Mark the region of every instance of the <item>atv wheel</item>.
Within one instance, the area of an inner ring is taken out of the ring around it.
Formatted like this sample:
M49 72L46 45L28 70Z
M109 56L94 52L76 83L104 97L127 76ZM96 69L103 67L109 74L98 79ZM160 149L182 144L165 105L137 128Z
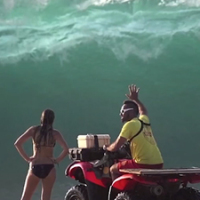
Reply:
M87 187L84 185L76 185L69 189L65 196L65 200L88 200L88 198Z
M114 200L140 200L133 195L133 194L126 192L122 192L121 194L120 192Z
M179 190L175 196L174 200L200 200L200 191L197 190L189 187L187 188L183 188Z

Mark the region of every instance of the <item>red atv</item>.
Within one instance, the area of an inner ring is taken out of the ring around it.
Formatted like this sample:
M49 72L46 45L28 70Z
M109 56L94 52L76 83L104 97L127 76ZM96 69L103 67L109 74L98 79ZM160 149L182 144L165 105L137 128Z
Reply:
M67 176L79 181L79 184L69 189L65 196L65 200L200 200L200 191L188 186L188 184L200 183L200 168L160 169L134 169L120 170L124 174L112 182L109 172L109 167L115 162L119 161L124 155L120 155L120 152L104 152L103 149L82 149L74 148L70 150L70 158L75 161L68 166L65 172L66 176Z

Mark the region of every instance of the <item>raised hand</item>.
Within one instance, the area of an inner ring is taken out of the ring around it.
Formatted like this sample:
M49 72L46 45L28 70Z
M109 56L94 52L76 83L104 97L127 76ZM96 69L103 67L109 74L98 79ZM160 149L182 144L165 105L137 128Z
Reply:
M138 99L138 94L140 89L135 86L137 85L132 85L134 84L128 86L129 90L129 94L126 94L126 95L130 100L137 101Z

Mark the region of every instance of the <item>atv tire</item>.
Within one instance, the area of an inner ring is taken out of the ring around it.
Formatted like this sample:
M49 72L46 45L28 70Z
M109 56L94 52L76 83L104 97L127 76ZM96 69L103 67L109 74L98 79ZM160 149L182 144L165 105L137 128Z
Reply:
M200 200L200 191L197 190L189 187L185 188L183 188L179 190L173 199L176 200Z
M80 184L80 185L73 186L73 187L69 189L65 196L65 200L88 200L88 198L87 187L84 185Z
M133 195L133 194L126 192L121 192L123 193L119 193L114 200L140 200Z

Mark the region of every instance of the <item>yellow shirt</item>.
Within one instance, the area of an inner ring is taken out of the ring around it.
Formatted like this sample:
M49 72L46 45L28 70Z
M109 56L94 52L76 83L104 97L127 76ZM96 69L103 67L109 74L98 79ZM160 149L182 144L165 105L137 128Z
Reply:
M163 163L163 159L162 157L159 149L154 138L151 127L143 124L143 128L139 135L136 136L131 142L130 146L132 157L135 161L136 163L147 164L159 164ZM120 136L126 138L127 140L134 136L136 134L137 134L141 127L141 122L136 118L135 118L130 121L125 123L121 131ZM148 116L144 115L140 115L139 119L141 120L145 123L150 123L149 120Z

